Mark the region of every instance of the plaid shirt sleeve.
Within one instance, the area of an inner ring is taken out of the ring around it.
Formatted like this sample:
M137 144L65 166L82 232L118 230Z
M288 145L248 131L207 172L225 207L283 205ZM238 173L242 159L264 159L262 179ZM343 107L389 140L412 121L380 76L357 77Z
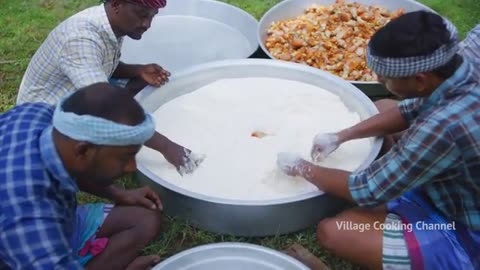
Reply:
M399 106L400 112L405 119L406 119L408 123L410 123L417 117L419 108L420 108L422 103L423 103L423 99L419 98L413 98L411 99L406 99L400 102L398 106Z
M460 45L460 49L461 53L469 59L469 60L480 61L480 24L477 25L477 26L468 33L466 38L462 41Z
M467 59L474 64L474 73L477 78L480 78L480 23L475 28L470 31L467 36L460 44L460 53Z
M102 51L99 44L91 38L82 37L69 40L63 47L59 60L60 68L65 75L69 78L76 89L78 89L99 82L108 82L108 77L102 68L102 56L100 55Z
M360 206L371 207L377 206L387 202L400 196L407 191L432 179L457 162L460 157L460 152L453 141L453 137L450 133L449 129L444 127L434 120L429 120L418 127L410 128L402 137L401 141L394 146L390 151L381 158L375 161L366 169L352 174L349 179L349 187L352 197Z
M2 231L0 235L0 246L3 254L2 260L12 269L84 269L73 256L69 241L64 233L65 229L61 226L66 222L60 215L56 213L55 206L48 200L41 200L34 203L30 202L23 202L13 208L23 209L21 212L15 213L15 217L7 219L2 226Z

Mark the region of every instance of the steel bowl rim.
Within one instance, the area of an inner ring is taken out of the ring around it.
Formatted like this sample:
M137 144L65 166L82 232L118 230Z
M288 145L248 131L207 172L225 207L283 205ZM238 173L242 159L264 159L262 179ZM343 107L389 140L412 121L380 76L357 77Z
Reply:
M352 93L359 99L363 99L373 114L379 112L373 102L361 91L353 85L339 77L322 70L318 69L302 64L279 60L265 59L237 59L233 60L225 60L210 62L194 66L179 72L171 77L170 84L179 79L190 76L189 74L214 68L218 68L236 66L247 66L253 64L275 66L294 69L304 72L314 74L323 74L325 79L332 80L337 83L351 89ZM319 196L328 195L322 191L318 190L293 196L283 198L266 200L248 200L228 199L206 195L188 190L178 186L174 185L153 173L153 172L140 162L137 162L137 170L159 185L172 191L188 197L207 202L224 205L245 206L270 206L297 202L310 199ZM366 168L372 162L373 162L380 151L383 141L383 137L375 137L373 141L372 147L370 151L374 155L369 155L357 169L356 171ZM148 86L146 88L154 89L156 87Z
M266 12L263 15L259 21L257 28L257 42L259 45L261 49L270 59L278 61L283 61L276 58L272 55L271 54L265 46L264 44L264 40L262 39L263 29L260 29L260 27L264 22L268 16L269 15L284 5L286 5L291 2L297 1L299 0L285 0L278 3L272 7ZM379 81L361 81L345 80L353 84L366 85L376 85L380 84ZM409 2L417 4L430 11L436 13L434 10L423 4L415 1L409 0L402 0ZM331 73L329 73L335 76L340 77ZM304 65L306 64L301 64Z
M226 7L236 11L237 12L250 20L255 23L257 30L256 32L258 32L259 20L253 16L253 15L242 9L234 5L219 1L213 0L195 0L198 2L204 2L222 6ZM212 18L196 15L174 14L163 14L159 12L154 16L164 16L173 15L186 16L190 16L204 18L210 19ZM249 45L253 45L250 51L249 50L249 55L245 56L247 57L251 55L257 50L260 45L258 43L258 38L255 43L257 44L251 44ZM241 32L238 28L236 30ZM233 26L228 25L231 27ZM225 22L220 22L223 23Z
M198 1L209 2L225 6L236 10L245 15L247 15L247 17L249 17L258 24L259 20L256 19L253 15L238 7L234 5L219 1L213 0L196 0Z
M222 242L220 243L213 243L202 245L197 246L183 251L172 256L166 259L154 267L153 270L157 267L163 266L173 262L178 259L198 252L222 248L246 248L251 250L269 254L270 255L280 256L283 259L303 269L309 269L299 261L293 258L274 249L267 247L259 245L249 243L237 242Z
M198 2L207 2L223 6L234 9L245 15L254 21L258 24L260 22L253 15L238 7L234 5L223 2L218 1L214 0L195 0ZM166 14L158 13L155 16L175 15L185 15L183 14Z

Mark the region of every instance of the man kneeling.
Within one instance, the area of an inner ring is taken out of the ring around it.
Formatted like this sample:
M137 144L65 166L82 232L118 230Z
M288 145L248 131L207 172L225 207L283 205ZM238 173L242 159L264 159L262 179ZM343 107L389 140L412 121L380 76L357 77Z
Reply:
M151 138L155 130L153 120L128 93L103 82L86 87L66 98L55 107L42 103L28 103L15 107L0 116L0 196L2 200L0 207L0 269L7 267L11 269L84 269L145 269L158 262L158 256L138 256L143 248L158 235L161 223L161 203L159 197L150 189L146 187L134 190L124 190L114 186L113 182L121 176L136 171L135 156L145 141ZM116 202L115 207L101 203L77 206L76 194L81 190Z

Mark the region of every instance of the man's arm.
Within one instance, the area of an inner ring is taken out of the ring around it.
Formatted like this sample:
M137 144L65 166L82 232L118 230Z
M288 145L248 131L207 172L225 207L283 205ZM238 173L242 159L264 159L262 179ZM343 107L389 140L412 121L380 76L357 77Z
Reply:
M319 189L325 192L350 201L354 201L351 195L349 188L349 177L351 173L346 171L335 169L328 168L317 166L307 161L301 161L299 166L303 167L301 175L308 181L315 185Z
M458 163L459 151L454 143L453 137L450 133L448 128L434 121L425 123L420 127L409 130L401 140L386 154L371 164L367 169L355 173L321 167L302 159L297 155L286 153L280 153L277 162L278 166L286 173L293 176L301 176L322 190L342 198L353 201L361 206L372 207L377 206L400 196L405 192L432 180L436 176Z
M150 140L145 143L145 147L146 146L159 152L163 155L168 162L175 166L177 170L180 174L187 173L192 173L200 164L203 161L203 157L194 155L193 156L190 150L172 141L165 136L157 132L155 132L153 136Z
M108 82L108 77L103 68L100 45L94 40L90 38L77 38L79 39L74 39L67 42L59 53L59 67L64 74L69 78L75 89L79 89L92 84L102 82Z
M141 70L143 65L126 64L120 61L119 64L113 73L111 78L125 79L129 80L125 86L125 89L130 93L132 97L135 97L141 90L145 88L148 84L141 76Z
M343 130L337 133L338 139L340 144L351 140L372 137L378 137L387 135L399 132L404 130L408 128L409 124L402 114L399 106L395 106L390 109L382 113L376 115L349 128Z
M142 65L126 64L120 61L117 67L113 73L111 77L116 78L123 79L121 78L128 79L135 78L140 76L140 73Z
M435 176L442 174L447 169L455 167L460 156L460 153L450 132L448 127L442 125L432 120L423 124L421 127L417 127L409 130L402 138L387 154L375 161L366 169L352 174L349 180L349 186L353 199L361 206L374 207L396 198L400 196L404 193L428 182L435 178Z
M387 135L396 133L407 129L412 121L416 118L417 112L423 101L422 99L407 99L387 109L376 115L353 126L340 131L336 133L320 133L315 136L313 140L313 144L311 150L311 156L313 160L318 161L323 159L334 151L343 143L352 140L370 137L383 137Z
M94 40L90 38L77 38L66 43L60 53L60 68L63 72L71 81L75 89L79 89L92 84L100 82L108 82L109 78L103 68L102 57L101 53L102 49L100 45ZM149 84L142 79L142 65L128 65L120 62L113 74L113 77L130 79L125 88L134 96L145 87Z
M121 78L130 79L125 88L134 96L148 85L159 87L167 82L170 75L170 73L158 65L157 64L137 65L126 64L122 62L120 62L113 74L113 78Z
M118 187L113 184L106 187L97 185L91 181L82 181L79 184L80 189L85 192L95 195L99 197L108 199L114 202L119 205L131 205L142 206L153 210L157 209L164 210L160 199L156 193L149 187L145 186L141 188L130 190L126 190L122 188Z
M15 208L22 209L26 209L24 213L16 211L5 213L6 219L1 223L0 232L0 259L12 269L24 269L28 270L41 269L83 269L79 262L73 256L70 241L66 235L64 226L68 223L60 214L56 212L57 206L46 200L38 200L32 201L24 202L15 206Z
M285 174L292 176L301 176L313 184L319 189L325 192L330 193L344 199L353 201L349 191L348 180L351 173L346 171L321 167L314 164L301 158L301 156L295 153L282 152L277 155L277 165Z
M148 140L145 144L145 146L158 151L164 155L167 153L168 149L169 146L173 144L173 142L165 136L157 132L155 132L151 139Z

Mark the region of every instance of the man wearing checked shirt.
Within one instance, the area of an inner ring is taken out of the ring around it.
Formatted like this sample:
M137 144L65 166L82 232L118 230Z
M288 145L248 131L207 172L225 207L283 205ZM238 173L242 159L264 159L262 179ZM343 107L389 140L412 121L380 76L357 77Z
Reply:
M99 83L81 89L59 102L56 107L45 103L28 103L19 105L0 115L0 229L0 269L24 270L79 269L117 269L140 270L148 269L161 259L156 255L140 256L144 247L160 234L162 204L157 194L148 187L130 190L117 187L114 183L120 176L136 171L135 157L144 142L154 134L155 122L129 94L107 83ZM115 206L103 203L77 204L77 194L80 190L113 201Z
M17 99L17 105L32 102L41 102L53 105L65 96L83 87L102 82L108 82L112 79L124 79L129 80L125 88L133 97L148 84L156 86L160 86L167 82L169 73L156 64L142 65L131 65L120 62L120 53L124 35L136 40L141 39L143 33L149 29L153 18L166 4L166 0L106 0L103 4L89 8L74 15L60 24L51 32L32 58L22 80ZM177 144L158 132L145 146L161 152L169 163L175 166L180 173L191 173L201 161L192 158L191 151Z
M322 167L306 160L294 153L279 153L277 164L287 175L303 177L324 191L356 203L360 208L347 210L334 217L323 220L318 224L317 237L318 243L337 255L348 259L357 264L374 269L480 269L480 86L471 61L459 54L456 32L449 31L444 20L440 16L422 11L405 14L389 23L372 37L367 50L367 64L378 75L379 81L391 92L405 100L396 105L384 106L380 113L354 126L333 134L320 134L315 137L312 152L312 160L319 161L336 150L342 143L359 138L385 136L387 152L365 169L351 172ZM391 135L403 132L398 141L393 140Z
M156 64L142 65L132 65L120 62L120 54L124 35L136 40L141 39L143 33L149 29L153 18L158 12L158 8L163 8L166 4L166 0L107 0L104 4L86 9L72 16L60 24L51 32L32 58L22 80L17 99L17 104L29 102L44 102L54 105L62 98L73 91L92 84L102 82L107 82L111 79L128 79L127 90L134 96L148 84L158 86L164 84L168 79L169 73Z

